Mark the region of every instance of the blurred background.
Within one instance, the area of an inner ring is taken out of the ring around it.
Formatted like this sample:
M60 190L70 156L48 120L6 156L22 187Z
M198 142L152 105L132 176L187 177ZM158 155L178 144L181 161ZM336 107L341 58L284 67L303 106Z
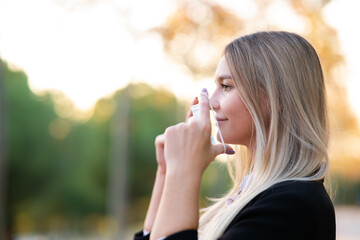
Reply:
M326 80L331 124L330 172L337 217L337 240L360 239L360 71L358 65L360 35L354 27L360 20L358 1L344 0L157 0L148 1L144 0L0 0L0 239L42 240L51 239L131 239L134 232L141 229L149 201L156 170L154 139L170 125L183 121L190 103L203 87L214 89L213 77L216 66L226 44L238 36L262 30L284 30L298 33L310 41L320 56ZM202 207L207 204L205 197L218 197L231 186L223 162L215 161L206 171L201 191Z

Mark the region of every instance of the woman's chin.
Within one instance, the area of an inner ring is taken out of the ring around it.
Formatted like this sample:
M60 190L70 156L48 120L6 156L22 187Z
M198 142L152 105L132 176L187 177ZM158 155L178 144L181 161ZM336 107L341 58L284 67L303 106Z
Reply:
M222 136L225 144L240 145L247 146L249 145L245 142L247 141L242 141L242 139L237 139L232 138L227 135L223 133L222 132ZM216 136L216 140L220 143L222 143L221 138L219 132L217 132Z

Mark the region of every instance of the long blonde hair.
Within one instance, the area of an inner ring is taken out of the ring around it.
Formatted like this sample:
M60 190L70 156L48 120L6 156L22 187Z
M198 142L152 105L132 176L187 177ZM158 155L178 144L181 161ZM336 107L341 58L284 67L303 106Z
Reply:
M233 187L223 198L217 199L215 203L206 209L200 220L199 235L201 240L207 240L216 239L221 236L238 212L258 194L277 183L288 180L312 181L323 180L328 172L329 161L328 156L328 126L325 89L322 70L318 56L313 47L303 38L296 34L285 32L260 32L238 38L225 47L225 57L237 90L253 119L253 134L251 143L254 151L228 162L228 169L233 181ZM234 195L239 189L242 177L251 173L252 180L247 187L231 205L226 204L227 198ZM265 103L261 99L265 95L269 119L262 115L262 108Z

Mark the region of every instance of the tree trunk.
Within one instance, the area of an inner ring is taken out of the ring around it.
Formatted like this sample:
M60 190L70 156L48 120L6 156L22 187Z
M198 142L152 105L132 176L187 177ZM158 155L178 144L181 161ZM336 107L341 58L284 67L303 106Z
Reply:
M128 157L128 133L129 121L130 99L128 89L125 89L122 94L116 96L116 108L112 122L110 125L110 136L111 140L110 142L109 173L108 202L108 210L109 216L113 218L116 222L114 239L125 239L126 222L127 190L127 174L126 176Z

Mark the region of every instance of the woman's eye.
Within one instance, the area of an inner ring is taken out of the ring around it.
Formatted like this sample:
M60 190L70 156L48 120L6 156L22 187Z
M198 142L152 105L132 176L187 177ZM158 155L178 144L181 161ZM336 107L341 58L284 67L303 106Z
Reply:
M229 85L221 84L220 84L223 90L226 91L230 90L231 87Z

